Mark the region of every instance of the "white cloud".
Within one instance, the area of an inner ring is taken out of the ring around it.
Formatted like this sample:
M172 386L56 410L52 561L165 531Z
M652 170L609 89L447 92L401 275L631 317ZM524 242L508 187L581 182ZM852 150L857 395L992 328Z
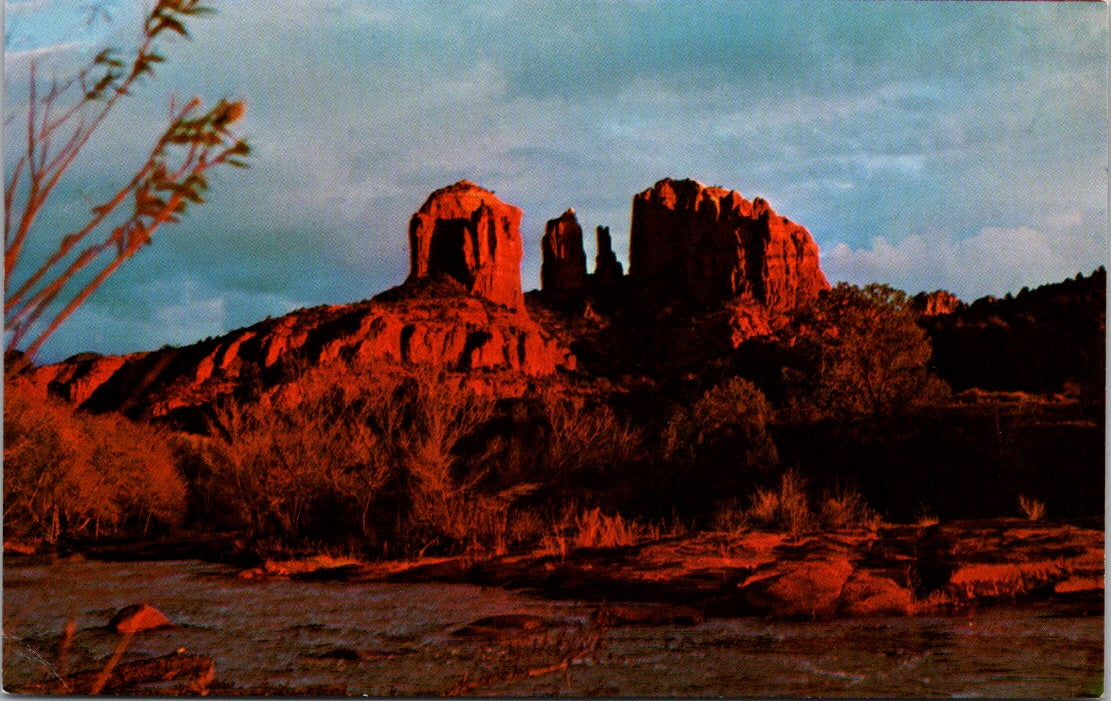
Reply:
M1044 232L1025 227L985 227L977 234L961 241L950 241L940 236L912 235L894 244L881 237L874 238L870 248L854 249L841 241L822 254L822 266L831 281L844 281L856 284L883 282L913 293L925 290L946 289L967 300L990 294L998 296L1021 289L1061 280L1078 272L1087 272L1106 263L1106 251L1101 240L1059 232Z

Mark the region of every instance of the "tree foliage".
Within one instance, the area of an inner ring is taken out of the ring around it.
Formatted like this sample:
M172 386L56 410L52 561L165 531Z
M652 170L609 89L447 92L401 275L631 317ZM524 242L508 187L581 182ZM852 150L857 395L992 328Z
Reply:
M165 223L176 223L192 204L203 204L211 170L224 165L244 167L251 147L231 129L245 114L244 102L221 100L205 111L198 97L182 105L171 99L167 126L128 181L109 198L91 208L88 220L73 225L44 260L27 261L28 242L40 235L34 226L64 176L116 105L164 60L155 41L170 35L188 36L186 20L213 11L196 0L158 0L144 21L141 38L134 52L126 56L116 49L104 49L71 79L40 81L36 64L32 61L26 115L7 114L6 128L18 127L25 136L22 153L5 168L5 212L4 322L7 350L23 349L30 360L63 322L128 259L151 242L154 232Z
M33 396L28 389L14 384L6 388L4 400L4 526L7 533L55 542L64 537L129 534L136 535L175 524L184 510L186 492L167 441L161 432L149 427L140 427L118 415L97 416L81 413L61 401Z
M901 291L882 284L871 284L862 288L844 283L840 283L821 298L816 306L796 322L791 341L801 360L800 366L791 370L789 379L795 407L825 415L862 414L879 415L937 400L947 392L946 385L929 372L927 365L931 355L931 344L925 331L919 326L909 297Z

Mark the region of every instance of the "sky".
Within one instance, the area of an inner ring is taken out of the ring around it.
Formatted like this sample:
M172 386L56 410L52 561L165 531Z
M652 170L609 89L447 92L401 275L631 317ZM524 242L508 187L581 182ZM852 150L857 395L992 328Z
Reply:
M767 199L778 212L807 227L820 247L822 267L830 281L885 282L910 292L945 288L970 301L1089 272L1107 261L1108 139L1108 6L1098 2L842 2L831 0L440 2L362 0L209 0L218 13L192 21L190 40L160 42L167 61L112 115L69 172L37 224L28 260L45 253L107 193L126 182L165 123L170 98L245 99L249 109L240 129L254 147L250 170L218 174L206 205L190 210L182 224L167 226L44 345L39 360L54 361L80 351L118 353L184 344L306 306L358 301L402 282L408 273L407 221L432 191L466 177L523 209L523 289L539 287L540 242L545 222L573 206L586 233L607 224L619 259L627 264L631 196L665 177L692 178ZM5 0L5 115L25 111L30 62L63 78L106 46L133 47L146 0ZM4 129L6 177L21 146L18 129ZM587 257L594 260L594 236L586 236Z

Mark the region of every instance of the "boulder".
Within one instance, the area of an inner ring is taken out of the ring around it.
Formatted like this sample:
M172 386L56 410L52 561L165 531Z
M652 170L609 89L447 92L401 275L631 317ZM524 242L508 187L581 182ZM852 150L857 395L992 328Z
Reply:
M574 209L570 208L559 217L548 221L542 241L541 290L551 299L564 302L580 301L585 297L587 278L585 253L583 247L582 231L576 217Z
M523 210L503 202L492 193L469 181L464 180L432 193L411 220L409 230L411 261L410 281L440 274L448 276L460 282L473 294L511 309L523 308L523 296L520 279L522 244L519 228Z
M137 603L125 607L116 613L108 623L108 627L118 633L123 634L136 633L145 630L168 626L172 625L171 621L160 611L145 603Z
M633 197L629 277L658 304L680 301L703 307L713 307L727 300L764 307L773 314L787 314L812 303L829 284L820 268L818 247L806 229L775 213L764 199L747 200L737 192L718 187L708 187L696 181L665 179Z
M894 616L907 615L917 610L914 595L910 588L903 586L892 579L864 569L857 569L846 581L837 602L837 613L842 616L860 617L867 616Z
M789 618L830 616L836 613L842 590L854 569L846 558L827 558L778 563L768 570L759 572L740 584L740 593L751 610L771 616Z

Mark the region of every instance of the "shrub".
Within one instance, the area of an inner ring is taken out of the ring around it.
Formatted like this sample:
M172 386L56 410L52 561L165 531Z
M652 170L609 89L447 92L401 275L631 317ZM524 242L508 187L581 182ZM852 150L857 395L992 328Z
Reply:
M879 523L879 515L869 507L860 493L853 489L841 487L825 493L820 503L818 517L823 526L827 528L836 529L859 527L875 528Z
M95 416L81 412L58 400L32 396L30 390L16 383L5 386L4 407L4 526L11 533L43 538L52 543L63 537L97 537L107 535L141 534L177 524L184 510L185 488L164 433L156 428L134 423L116 415Z
M658 455L660 474L666 485L663 496L686 513L706 519L705 505L746 493L756 477L768 472L778 465L778 453L768 428L770 408L762 392L751 381L734 377L704 392L689 409L680 407L675 409L663 433Z
M633 545L644 538L657 535L656 530L646 526L633 519L626 519L619 513L607 514L598 508L577 511L573 508L568 508L541 542L541 550L565 556L571 548L609 548Z
M747 530L750 526L750 521L747 509L741 505L740 499L732 498L717 504L711 524L712 530L730 533L737 533Z
M476 488L484 475L462 459L460 445L491 416L493 401L466 388L461 377L425 371L405 373L383 367L370 371L337 364L295 373L279 391L250 404L228 399L211 418L211 443L198 442L191 451L198 464L197 479L222 500L203 503L207 510L240 512L243 524L258 539L270 539L287 546L356 539L365 551L391 543L421 550L436 545L488 543L505 535L504 494L481 495Z
M814 520L806 490L806 480L793 470L788 470L781 476L778 489L774 490L759 489L753 496L747 515L754 524L768 528L787 531L797 538L811 526Z

